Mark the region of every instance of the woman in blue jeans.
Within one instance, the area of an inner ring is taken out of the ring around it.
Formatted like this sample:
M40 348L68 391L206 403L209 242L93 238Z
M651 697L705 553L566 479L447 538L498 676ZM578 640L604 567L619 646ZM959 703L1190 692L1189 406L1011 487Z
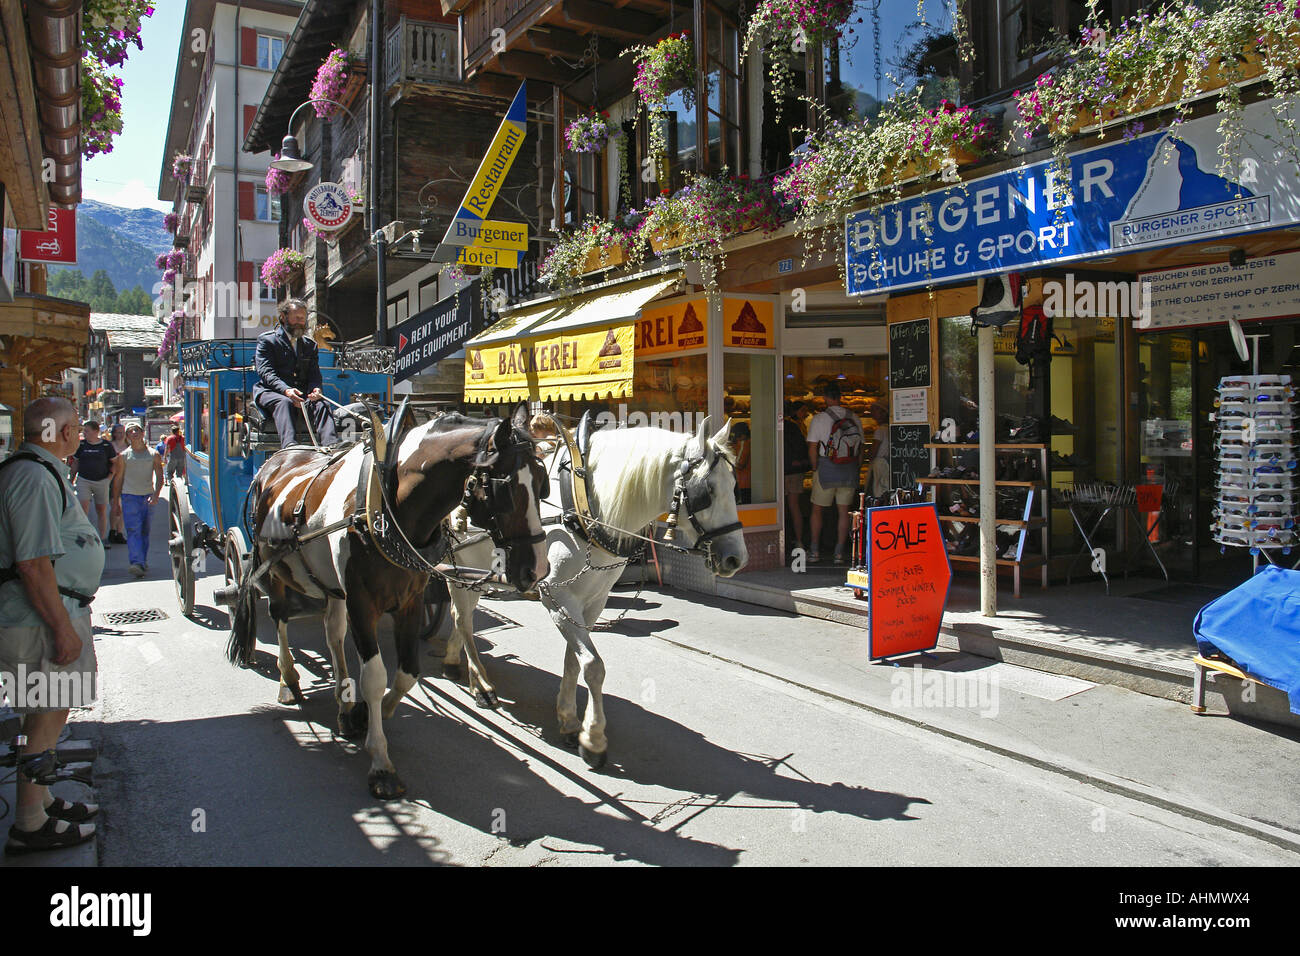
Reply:
M137 421L128 421L126 434L130 446L123 454L124 470L121 499L131 573L140 578L147 572L147 556L150 533L152 506L157 503L164 480L162 460L156 452L145 444L143 428Z

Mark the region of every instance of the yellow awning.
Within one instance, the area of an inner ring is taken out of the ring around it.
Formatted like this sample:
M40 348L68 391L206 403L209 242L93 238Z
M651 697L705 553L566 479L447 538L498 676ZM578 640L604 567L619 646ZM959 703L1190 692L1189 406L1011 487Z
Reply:
M465 370L465 401L490 402L578 400L629 397L632 392L635 316L646 303L676 287L680 277L658 277L609 290L514 313L467 343Z

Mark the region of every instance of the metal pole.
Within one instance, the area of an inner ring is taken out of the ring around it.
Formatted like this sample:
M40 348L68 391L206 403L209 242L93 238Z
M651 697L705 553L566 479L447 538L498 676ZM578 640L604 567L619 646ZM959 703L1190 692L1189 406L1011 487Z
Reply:
M370 57L371 113L370 210L370 231L375 243L376 257L377 314L376 321L375 344L382 347L387 345L387 312L386 239L380 231L380 210L382 154L384 66L383 61L383 0L371 0L371 53Z
M980 327L978 331L978 420L979 452L981 609L984 616L993 617L997 616L996 484L996 419L994 403L994 348L995 330L991 327Z

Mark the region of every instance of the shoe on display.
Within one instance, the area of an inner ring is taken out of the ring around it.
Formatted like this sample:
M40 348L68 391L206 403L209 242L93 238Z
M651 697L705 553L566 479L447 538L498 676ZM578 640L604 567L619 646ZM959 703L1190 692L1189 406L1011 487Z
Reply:
M1050 417L1051 427L1052 434L1077 434L1078 428L1069 421L1054 415Z

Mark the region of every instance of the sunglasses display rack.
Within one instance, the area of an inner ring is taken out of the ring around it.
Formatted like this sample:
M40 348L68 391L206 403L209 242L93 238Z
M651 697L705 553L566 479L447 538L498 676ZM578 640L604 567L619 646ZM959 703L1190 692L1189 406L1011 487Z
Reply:
M1296 523L1298 480L1296 436L1297 418L1296 392L1289 375L1235 375L1222 378L1217 388L1216 412L1210 415L1216 426L1217 502L1211 531L1223 550L1230 546L1249 548L1252 555L1277 551L1285 555L1300 546Z

